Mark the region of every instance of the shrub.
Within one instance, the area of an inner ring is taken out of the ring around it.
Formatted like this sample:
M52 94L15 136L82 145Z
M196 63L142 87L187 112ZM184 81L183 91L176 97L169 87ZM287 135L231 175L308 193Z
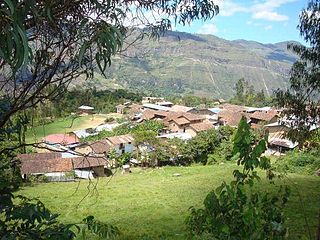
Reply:
M314 148L314 149L302 151L297 151L297 150L289 152L286 155L279 158L275 161L274 165L277 171L295 173L314 174L319 168L320 170L320 148Z
M277 194L271 194L267 192L260 192L255 190L253 186L260 179L254 168L260 168L267 171L270 180L273 176L269 159L261 155L266 149L266 141L264 138L257 143L250 132L250 127L244 118L240 121L234 141L233 153L238 155L238 165L243 165L243 171L235 170L233 173L235 180L228 184L224 182L217 188L209 193L204 201L204 208L198 209L191 207L191 212L186 221L190 239L229 239L233 240L240 239L254 239L258 240L273 239L285 239L288 230L284 226L284 219L283 210L289 195L289 188L281 186Z

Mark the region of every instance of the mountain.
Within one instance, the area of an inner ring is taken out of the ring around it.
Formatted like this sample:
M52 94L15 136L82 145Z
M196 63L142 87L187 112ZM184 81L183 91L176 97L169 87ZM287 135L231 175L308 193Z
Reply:
M193 34L178 32L168 32L157 41L153 41L146 38L134 45L129 47L123 54L115 58L111 66L106 75L107 79L98 76L97 86L102 88L113 83L120 87L152 93L164 95L173 94L191 94L201 96L207 96L229 98L234 94L234 86L238 79L244 78L258 90L263 89L266 94L270 95L274 89L286 87L288 82L288 75L291 67L296 58L294 54L286 49L288 42L284 42L273 44L264 44L254 41L238 40L230 41L222 39L212 35Z

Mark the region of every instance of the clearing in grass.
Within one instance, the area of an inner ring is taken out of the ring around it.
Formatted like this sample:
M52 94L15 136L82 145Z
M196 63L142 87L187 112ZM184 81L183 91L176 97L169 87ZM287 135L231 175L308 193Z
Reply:
M66 133L77 130L96 127L101 124L103 124L108 116L107 114L93 114L95 115L77 116L71 116L64 118L57 119L50 123L42 125L35 127L30 127L27 132L26 139L27 143L38 142L47 135L52 134L62 133Z

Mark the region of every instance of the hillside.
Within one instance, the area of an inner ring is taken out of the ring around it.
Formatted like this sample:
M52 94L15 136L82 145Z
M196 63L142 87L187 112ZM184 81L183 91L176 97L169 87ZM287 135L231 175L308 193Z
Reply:
M135 45L130 47L124 54L116 58L113 63L107 74L107 79L99 76L96 84L102 88L112 85L138 90L142 90L164 95L171 94L192 94L196 95L229 98L233 93L234 86L237 80L243 77L258 90L263 89L267 94L271 94L274 89L285 87L288 80L288 73L292 64L296 59L295 55L286 48L288 42L284 42L273 44L262 44L257 42L241 40L229 41L210 35L191 34L179 32L169 32L158 41L151 41L146 38Z

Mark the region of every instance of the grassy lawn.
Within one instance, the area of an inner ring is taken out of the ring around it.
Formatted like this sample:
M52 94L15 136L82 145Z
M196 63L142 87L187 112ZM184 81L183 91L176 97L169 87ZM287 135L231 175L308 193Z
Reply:
M141 239L146 236L151 237L143 239L185 239L185 226L184 222L190 206L202 206L203 200L209 191L218 186L224 180L231 180L232 170L236 167L233 163L215 166L167 167L159 169L150 169L146 170L134 169L132 174L122 175L117 173L109 183L109 178L99 178L96 192L93 186L87 181L68 183L49 183L39 184L32 187L24 187L19 193L31 197L39 197L53 212L61 213L60 220L66 223L78 222L88 215L93 215L99 220L110 223L119 227L122 233L121 239ZM289 204L286 209L287 223L290 228L290 239L298 239L303 234L307 234L304 219L305 215L313 235L315 234L318 213L320 205L320 194L319 190L320 178L315 176L289 175L288 179L280 180L291 186L292 193ZM260 189L264 191L275 188L262 180ZM181 173L180 177L173 176L174 173ZM88 192L88 197L84 198Z
M41 126L34 127L29 129L27 133L26 140L28 142L36 142L41 141L42 138L47 135L52 134L61 133L65 133L76 130L88 128L93 127L95 127L102 123L103 123L107 116L108 115L96 114L94 115L80 116L76 117L72 116L55 120L54 122Z

